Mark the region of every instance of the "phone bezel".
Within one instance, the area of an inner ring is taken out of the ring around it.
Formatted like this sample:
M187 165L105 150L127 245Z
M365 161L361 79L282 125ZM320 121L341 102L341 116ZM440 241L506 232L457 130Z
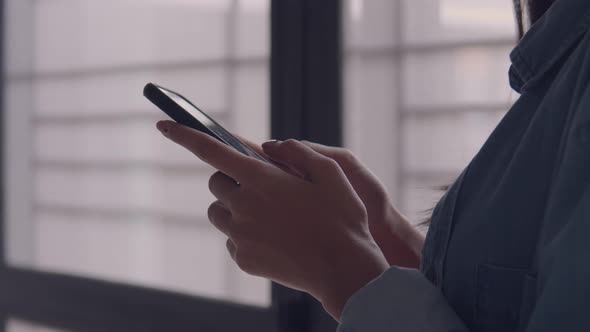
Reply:
M248 156L253 157L262 161L267 162L267 160L232 134L212 118L184 96L172 90L153 83L148 83L144 88L143 95L161 110L171 118L178 123L202 132L207 134L217 139L227 145L232 147L241 153ZM225 139L210 129L193 116L187 110L177 103L162 90L164 90L175 95L183 100L193 107L216 126L224 133L240 144L240 146L236 147Z

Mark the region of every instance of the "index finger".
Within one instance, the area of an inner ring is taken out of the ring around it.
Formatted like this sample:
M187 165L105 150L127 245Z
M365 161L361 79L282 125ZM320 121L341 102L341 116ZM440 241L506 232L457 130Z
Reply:
M157 125L158 129L168 138L174 142L182 146L197 156L201 160L241 183L248 178L251 178L257 171L263 163L253 158L244 155L227 145L209 135L171 121L160 121Z

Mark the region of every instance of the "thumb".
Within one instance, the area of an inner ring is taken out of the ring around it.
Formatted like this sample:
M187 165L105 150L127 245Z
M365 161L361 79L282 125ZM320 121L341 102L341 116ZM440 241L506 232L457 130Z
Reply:
M322 182L323 179L330 178L334 178L334 176L343 175L341 169L335 161L315 151L301 142L293 139L282 141L270 141L261 145L265 153L270 159L286 166L292 169L303 176L307 180L314 182Z

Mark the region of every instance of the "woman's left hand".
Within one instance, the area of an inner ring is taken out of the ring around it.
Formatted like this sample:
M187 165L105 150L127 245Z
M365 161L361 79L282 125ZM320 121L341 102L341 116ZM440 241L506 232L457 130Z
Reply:
M345 303L352 294L390 267L369 232L366 209L341 169L335 161L320 154L300 142L293 140L266 144L264 149L272 149L274 155L297 168L305 178L293 176L272 165L241 154L232 148L205 134L169 121L158 122L158 128L165 136L189 150L202 160L220 171L211 176L209 184L210 190L218 200L210 206L208 214L213 225L228 236L227 247L233 259L242 270L250 274L268 278L284 285L307 292L318 299L332 316L338 319Z

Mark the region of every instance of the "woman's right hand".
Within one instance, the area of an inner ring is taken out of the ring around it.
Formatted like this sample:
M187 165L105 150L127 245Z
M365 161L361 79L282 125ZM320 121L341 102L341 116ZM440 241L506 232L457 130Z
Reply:
M372 235L390 264L407 267L418 268L420 261L420 254L424 241L424 237L392 204L386 189L374 174L347 149L325 146L318 143L302 142L319 153L334 160L338 163L356 192L359 196L367 209L369 226Z
M424 242L424 237L392 204L386 189L376 176L354 156L352 152L343 148L331 147L306 141L301 142L315 151L337 162L365 206L368 216L369 227L371 234L390 264L405 267L418 268L420 263L420 255ZM243 137L238 137L260 154L268 158L273 159L272 153L267 150ZM278 166L289 172L298 171L290 165L284 165L278 161ZM273 161L277 162L276 157Z

